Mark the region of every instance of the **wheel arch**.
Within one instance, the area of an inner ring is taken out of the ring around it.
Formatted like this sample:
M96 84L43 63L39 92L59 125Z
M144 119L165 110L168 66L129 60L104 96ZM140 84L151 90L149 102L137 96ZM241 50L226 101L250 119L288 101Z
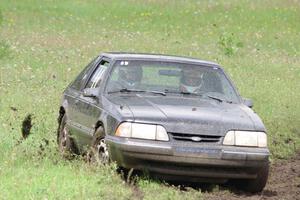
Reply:
M104 135L102 136L106 136L108 134L109 130L109 120L108 118L109 116L105 110L102 110L102 111L97 121L94 126L94 135L95 137L95 132L96 134L98 128L101 127L103 128Z
M66 109L62 106L60 106L59 111L59 115L57 120L58 124L60 124L62 119L66 112Z
M57 121L60 126L61 121L63 117L68 111L67 108L68 110L68 103L67 99L64 99L60 105L58 118L57 120L59 121Z
M106 134L105 129L106 131L106 128L102 120L99 119L94 126L94 133L93 137L96 138L100 137L101 136L105 136ZM99 127L102 127L103 129L103 134L105 135L99 135L101 134L97 132L97 131Z
M94 128L95 126L94 130L95 129L94 131L96 131L101 125L104 129L104 122L103 124L102 120L98 120L95 125Z

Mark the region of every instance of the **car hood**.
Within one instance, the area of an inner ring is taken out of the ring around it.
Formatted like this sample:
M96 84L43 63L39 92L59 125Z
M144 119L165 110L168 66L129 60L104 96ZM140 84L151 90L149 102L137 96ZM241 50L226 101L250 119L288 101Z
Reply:
M137 94L133 94L127 95L124 94L120 95L110 95L109 100L118 107L119 113L125 115L133 121L141 123L162 124L167 130L167 132L176 133L184 133L204 135L216 135L223 136L228 130L242 130L265 131L265 127L260 119L253 111L253 110L242 104L232 104L211 99L196 97L166 96L152 96Z

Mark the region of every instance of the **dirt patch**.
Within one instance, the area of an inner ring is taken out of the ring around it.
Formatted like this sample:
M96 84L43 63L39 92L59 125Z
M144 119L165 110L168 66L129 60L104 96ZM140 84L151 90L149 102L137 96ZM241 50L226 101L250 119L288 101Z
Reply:
M128 170L120 167L117 170L117 172L126 183L128 187L130 187L132 191L132 194L130 198L131 199L141 200L144 199L144 194L142 190L138 187L137 182L137 177L142 175L141 173L132 169Z
M203 194L203 199L208 200L250 200L300 200L300 152L298 152L295 157L288 160L279 160L270 166L269 176L267 184L263 191L260 193L251 193L243 191L238 189L233 185L229 183L224 185L207 184L193 185L182 185L174 183L164 182L176 187L183 191L188 192L190 187L197 190L201 190ZM135 177L136 174L132 175L127 173L121 177L123 178L132 189L132 199L143 199L144 195L142 191L138 188L135 182L134 178L129 177Z
M143 200L142 199L144 198L144 194L143 193L136 185L132 185L131 187L132 193L131 199Z
M260 193L256 194L247 193L231 188L229 192L227 187L221 187L217 191L209 192L204 192L204 199L214 200L229 199L233 200L240 199L252 200L263 199L263 200L267 199L282 200L280 199L289 200L300 200L300 151L295 157L289 160L280 160L275 163L271 165L269 177L268 182L264 190Z

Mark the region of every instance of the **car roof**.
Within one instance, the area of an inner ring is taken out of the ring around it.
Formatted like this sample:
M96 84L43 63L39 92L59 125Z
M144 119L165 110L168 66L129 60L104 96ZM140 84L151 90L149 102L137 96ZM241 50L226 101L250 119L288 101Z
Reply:
M207 66L220 67L217 63L212 62L198 59L194 58L179 56L170 55L158 54L137 53L136 53L120 52L106 52L101 54L101 55L115 60L130 59L134 59L143 60L141 59L149 60L164 61L181 62L185 63L198 64Z

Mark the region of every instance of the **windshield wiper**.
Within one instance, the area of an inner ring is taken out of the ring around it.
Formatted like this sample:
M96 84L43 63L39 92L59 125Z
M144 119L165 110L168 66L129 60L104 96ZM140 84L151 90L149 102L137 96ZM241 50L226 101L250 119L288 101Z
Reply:
M232 101L230 101L220 98L210 95L205 95L206 97L216 100L220 102L232 103Z
M181 91L182 92L178 92L181 94L188 95L203 96L203 95L198 93L188 92Z
M188 95L203 96L202 94L196 93L187 92L181 91L174 91L166 89L165 88L165 93L170 93L179 94Z
M193 93L191 92L177 91L165 89L165 93L183 94L184 95L191 95L203 97L204 95L204 97L208 97L208 98L216 100L220 102L232 103L232 101L230 101L217 97L211 95L207 95L204 93Z
M116 93L133 92L137 92L150 93L159 94L165 96L166 96L166 93L165 92L150 90L140 90L134 89L122 88L122 89L114 91L109 91L108 94Z
M108 91L108 94L116 93L120 93L119 92L121 93L126 92L145 92L142 90L131 89L125 88L123 88L118 90L112 91Z

